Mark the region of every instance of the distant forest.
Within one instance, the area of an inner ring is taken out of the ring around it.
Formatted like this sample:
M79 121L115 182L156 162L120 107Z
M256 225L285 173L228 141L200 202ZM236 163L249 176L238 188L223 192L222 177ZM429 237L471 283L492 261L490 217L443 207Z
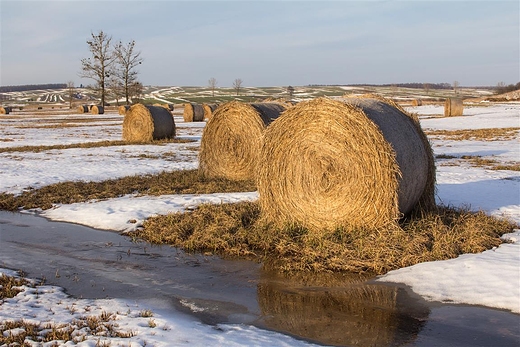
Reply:
M62 89L67 88L67 84L63 83L56 83L52 84L39 84L29 85L7 86L0 86L0 93L11 92L29 91L31 90L52 89Z

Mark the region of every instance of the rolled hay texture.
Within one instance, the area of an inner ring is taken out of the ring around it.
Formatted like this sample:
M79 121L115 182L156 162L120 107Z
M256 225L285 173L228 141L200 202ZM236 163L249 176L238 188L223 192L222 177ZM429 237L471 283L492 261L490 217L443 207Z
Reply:
M203 121L204 119L204 109L202 105L200 104L191 103L187 103L184 105L184 109L183 118L185 122L192 122Z
M92 107L91 105L90 112L92 114L104 114L104 106L98 105L93 105Z
M90 107L87 105L80 105L78 108L78 113L88 113L90 111Z
M147 106L140 104L134 104L127 110L123 122L123 140L131 142L150 142L154 140L166 138L174 138L176 130L174 119L171 113L163 107L155 106Z
M121 105L120 107L119 105L118 111L119 115L125 115L127 110L131 107L128 105Z
M279 225L296 224L317 231L339 227L354 228L380 228L396 222L402 215L411 212L427 189L430 169L428 151L414 121L398 108L378 99L362 98L351 98L341 101L324 98L318 98L313 100L302 102L288 109L266 129L257 168L257 183L263 215L266 219Z
M212 117L213 113L216 109L218 106L218 104L203 104L204 115L204 119L208 120Z
M445 102L444 112L444 116L448 117L453 116L462 116L463 114L463 103L462 99L458 98L447 98Z
M205 176L225 178L233 180L245 180L254 179L257 165L259 152L262 144L262 136L267 126L285 110L285 106L277 103L256 103L248 104L237 101L232 101L220 105L208 121L203 131L199 156L199 172Z

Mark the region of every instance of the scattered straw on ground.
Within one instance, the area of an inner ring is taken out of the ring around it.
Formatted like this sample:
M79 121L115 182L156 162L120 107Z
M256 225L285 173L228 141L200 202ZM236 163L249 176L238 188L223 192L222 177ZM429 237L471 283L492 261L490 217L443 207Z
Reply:
M181 248L189 252L204 252L231 257L241 256L264 262L266 266L288 271L344 271L360 273L382 274L394 269L413 265L422 262L449 259L464 253L478 253L501 244L500 236L513 230L515 225L507 221L488 216L481 212L475 213L452 208L440 207L436 210L421 216L416 216L390 228L382 229L338 229L326 231L319 236L307 229L293 226L278 228L264 222L260 217L260 207L258 203L246 202L237 204L203 205L193 212L177 213L149 218L144 224L144 230L136 232L136 236L156 244L167 244Z

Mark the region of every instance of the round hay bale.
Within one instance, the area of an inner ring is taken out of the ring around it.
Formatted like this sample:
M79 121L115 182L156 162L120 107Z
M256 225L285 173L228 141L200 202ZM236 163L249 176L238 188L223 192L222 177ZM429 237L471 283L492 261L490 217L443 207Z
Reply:
M88 113L90 110L89 106L87 105L80 105L78 108L78 113Z
M412 99L412 106L422 106L422 100L418 99L414 99L413 101Z
M202 105L193 103L187 103L184 105L184 109L183 118L185 122L192 122L203 121L204 119L204 110Z
M233 101L219 105L207 123L203 131L199 156L199 172L208 177L220 177L235 180L246 180L254 178L258 157L262 142L262 136L265 128L285 110L285 106L275 103L258 103L248 104L237 101Z
M147 106L140 104L135 104L126 111L123 123L123 140L131 142L150 142L153 140L167 138L174 138L176 129L174 119L170 112L163 107L153 106Z
M104 106L98 105L93 105L92 107L91 105L90 112L92 114L104 114Z
M341 101L322 98L300 103L288 109L266 129L257 169L257 183L263 215L269 220L278 224L296 224L314 230L333 229L339 227L362 228L379 228L395 222L404 214L411 212L421 198L428 185L430 168L428 150L412 119L398 108L378 99L358 98Z
M446 117L455 116L462 116L463 114L463 103L462 99L458 98L447 98L445 102L444 112L444 116Z
M0 114L9 114L9 113L8 109L4 107L0 107Z
M131 107L128 105L122 105L120 106L119 106L118 110L118 114L121 115L125 115L127 110Z
M216 109L218 106L218 104L203 104L204 115L204 119L208 120L212 117L213 113Z

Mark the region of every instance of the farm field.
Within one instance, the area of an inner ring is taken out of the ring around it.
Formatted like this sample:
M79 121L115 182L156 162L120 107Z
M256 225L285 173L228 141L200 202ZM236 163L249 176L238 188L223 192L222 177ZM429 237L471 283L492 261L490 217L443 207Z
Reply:
M205 122L183 122L182 110L176 109L174 115L177 131L176 141L166 141L142 145L121 143L123 116L110 109L103 115L78 114L67 109L60 96L24 95L12 95L13 106L23 107L7 115L0 115L0 193L20 194L25 191L67 181L99 181L135 175L158 174L165 171L192 170L198 168L198 151ZM486 91L466 90L467 95L476 100L467 104L462 117L443 117L443 105L437 100L447 95L433 90L429 96L414 90L324 87L309 89L297 87L294 96L299 101L319 96L340 97L346 93L377 92L401 102L407 111L418 114L421 124L433 147L437 169L437 202L447 206L462 206L520 224L520 102L478 102L489 95ZM96 300L85 303L66 296L60 289L47 286L41 291L27 289L24 294L4 302L0 307L4 318L50 320L51 305L56 307L56 319L66 321L79 316L69 313L65 306L89 306L99 316L108 309L119 312L116 319L121 327L136 332L135 336L106 338L113 346L119 343L138 345L166 346L172 341L187 341L193 344L305 346L312 344L283 334L260 329L248 324L221 324L218 329L186 319L178 314L162 315L158 313L152 318L143 313L146 307L129 308L125 302ZM475 305L511 312L517 319L520 312L520 229L503 237L507 242L494 249L477 254L466 254L454 259L424 263L392 271L373 280L379 283L398 283L410 286L414 293L429 301L454 304ZM24 214L41 216L48 220L75 223L103 230L130 232L140 228L146 219L153 215L192 210L202 203L254 201L259 197L256 191L222 193L158 195L130 194L108 199L95 199L87 202L56 205L49 209L25 210ZM231 99L232 91L213 96L200 88L155 87L147 89L145 99L154 102L174 103L215 101L222 102ZM285 89L274 88L244 88L243 101L284 98ZM432 341L431 329L440 329L431 317L431 323L416 334L414 345L429 345ZM503 335L512 343L520 341L520 332L509 326L503 326ZM45 110L36 110L28 99L47 102ZM423 106L411 106L411 101L418 98L426 100ZM91 336L77 345L91 346L95 338ZM187 303L193 311L205 308ZM155 331L152 325L170 328ZM0 256L0 266L9 262ZM3 273L13 275L12 271L4 268Z

